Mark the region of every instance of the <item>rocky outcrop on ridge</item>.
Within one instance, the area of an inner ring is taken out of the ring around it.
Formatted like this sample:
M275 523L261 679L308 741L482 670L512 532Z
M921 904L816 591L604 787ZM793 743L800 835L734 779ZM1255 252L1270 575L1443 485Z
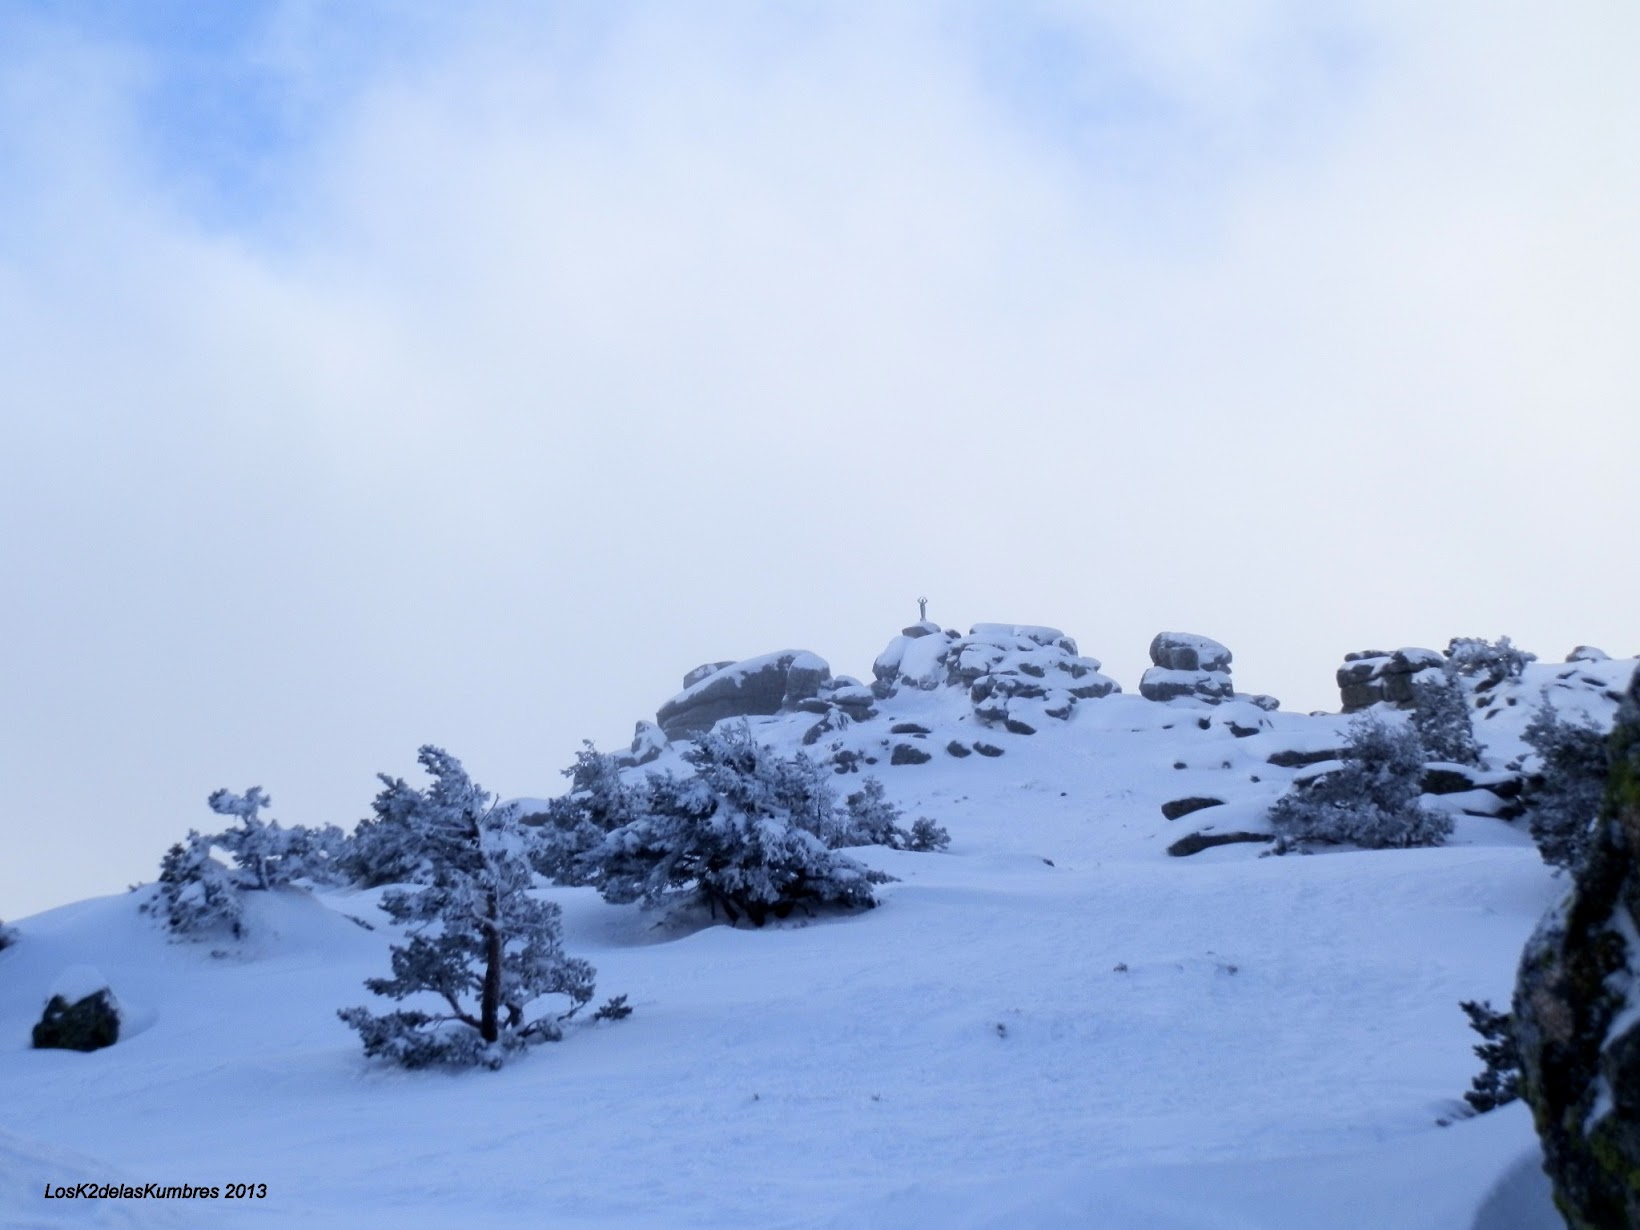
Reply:
M704 732L724 718L770 715L795 709L801 701L818 698L822 685L831 679L830 665L816 654L800 650L785 650L727 664L708 664L686 674L684 690L663 705L657 713L657 723L668 739L688 738Z
M1144 674L1139 685L1140 694L1148 700L1164 702L1183 698L1213 704L1232 699L1235 694L1231 678L1232 652L1223 645L1207 637L1186 633L1162 632L1154 637L1149 648L1152 665Z
M1441 652L1425 648L1405 647L1394 651L1368 650L1346 654L1344 662L1336 674L1344 714L1352 713L1386 702L1400 708L1412 708L1415 703L1415 685L1423 671L1441 671L1446 660Z
M884 701L904 689L933 690L942 687L966 688L975 717L988 726L999 726L1015 734L1033 734L1045 721L1068 719L1080 701L1100 698L1121 690L1117 682L1102 674L1100 661L1080 655L1075 641L1058 629L1036 625L985 623L973 625L965 637L954 630L932 631L926 622L908 628L890 642L874 664L873 695Z
M1532 1109L1557 1205L1571 1230L1610 1230L1640 1227L1640 678L1631 681L1610 746L1612 765L1597 833L1565 899L1546 916L1523 952L1513 1002L1514 1033L1522 1061L1522 1092Z

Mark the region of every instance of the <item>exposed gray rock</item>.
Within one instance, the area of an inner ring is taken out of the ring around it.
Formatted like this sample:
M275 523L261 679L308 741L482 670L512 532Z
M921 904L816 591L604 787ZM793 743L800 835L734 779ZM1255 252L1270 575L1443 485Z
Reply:
M913 722L904 722L893 725L890 729L890 733L898 735L926 735L930 733L929 728Z
M931 753L911 742L902 741L894 744L892 750L890 760L891 765L904 765L924 763L932 759Z
M1415 702L1415 685L1423 671L1440 671L1447 659L1438 651L1417 647L1405 647L1392 652L1366 651L1348 654L1335 676L1340 690L1343 713L1353 713L1380 703L1388 703L1401 708L1412 708Z
M983 756L990 757L1000 757L1003 753L1003 749L987 742L977 741L973 744L973 750Z
M821 682L830 677L829 667L817 655L799 650L786 650L730 664L712 671L661 707L656 720L668 739L687 739L709 730L717 721L727 718L774 714L816 694Z
M117 1003L110 988L104 987L71 1002L62 995L53 995L45 1007L41 1020L32 1028L32 1044L35 1049L64 1049L87 1052L114 1045L118 1041L120 1030L120 1015Z
M1477 789L1476 783L1463 766L1442 763L1426 765L1419 788L1423 794L1440 795L1455 794Z
M1228 674L1199 670L1183 670L1153 666L1145 671L1140 681L1140 693L1145 699L1162 702L1183 698L1193 699L1216 704L1234 697L1233 685Z
M682 689L686 691L702 680L727 667L735 664L733 659L700 665L688 672L683 678Z
M1565 661L1569 663L1578 662L1601 662L1611 660L1610 655L1603 650L1596 647L1585 645L1578 645L1566 657Z
M1164 669L1180 671L1203 671L1229 673L1233 656L1227 647L1206 637L1185 633L1162 632L1156 635L1149 648L1150 657L1153 664Z
M1224 800L1215 797L1199 796L1191 796L1163 803L1160 809L1167 820L1172 821L1197 811L1223 805Z
M1190 856L1205 849L1229 844L1248 843L1267 843L1274 840L1273 835L1268 833L1236 832L1215 833L1197 832L1180 839L1168 847L1168 854L1177 857Z
M1566 897L1544 918L1522 953L1513 1001L1513 1031L1522 1064L1522 1095L1531 1106L1556 1204L1571 1230L1613 1230L1640 1226L1640 1011L1640 757L1640 678L1632 681L1609 746L1611 765L1601 817Z
M666 749L668 741L664 732L654 723L640 720L636 723L634 736L629 748L628 755L631 765L638 766L648 764L657 759Z
M801 701L817 697L822 684L831 678L829 663L813 653L802 652L797 654L787 666L785 689L782 700L784 708L792 708Z
M954 757L961 758L965 758L971 755L972 751L968 746L957 740L951 740L946 747L946 751Z
M1302 768L1329 761L1341 759L1344 754L1343 749L1323 749L1310 751L1282 750L1274 753L1267 757L1267 763L1278 767L1289 768Z

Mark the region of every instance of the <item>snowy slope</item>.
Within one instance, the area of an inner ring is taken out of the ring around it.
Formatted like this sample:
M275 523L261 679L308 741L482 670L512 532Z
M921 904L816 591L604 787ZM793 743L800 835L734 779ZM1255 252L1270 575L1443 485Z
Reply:
M1273 752L1336 748L1345 718L1273 712L1246 738L1207 707L1116 694L1087 700L1030 736L994 735L1006 754L870 766L911 817L930 815L954 835L947 853L859 852L895 876L876 911L741 930L664 920L575 889L545 890L564 905L567 947L599 967L599 997L625 992L637 1011L623 1023L587 1024L498 1073L410 1074L367 1065L335 1009L369 1000L361 979L386 972L390 934L370 892L253 894L249 939L231 951L171 942L138 907L146 891L79 903L19 921L20 943L0 954L0 1222L8 1225L675 1226L1550 1227L1528 1118L1517 1107L1440 1128L1477 1067L1459 999L1507 1000L1520 945L1559 888L1524 835L1500 820L1464 816L1447 848L1264 858L1249 844L1170 859L1166 845L1193 828L1250 826L1299 769L1269 765ZM54 979L82 964L101 970L125 1007L128 1033L118 1046L86 1055L28 1050L28 1035ZM959 688L903 689L839 734L864 755L887 751L892 724L921 724L928 744L987 736ZM267 1183L263 1201L72 1204L41 1199L41 1187L106 1174L141 1183ZM759 737L796 748L813 713L753 718ZM1476 725L1500 743L1517 737L1536 693ZM1189 794L1226 798L1225 805L1168 822L1160 804Z

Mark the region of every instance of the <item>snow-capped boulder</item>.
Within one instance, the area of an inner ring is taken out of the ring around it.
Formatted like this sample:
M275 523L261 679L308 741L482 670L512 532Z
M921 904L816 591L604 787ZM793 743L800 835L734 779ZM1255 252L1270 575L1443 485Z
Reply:
M1181 671L1212 671L1229 673L1233 656L1227 647L1209 638L1192 634L1163 632L1154 637L1149 649L1152 664L1165 669Z
M87 1052L114 1045L119 1039L121 1018L118 1002L102 974L90 966L76 966L64 971L54 982L40 1021L32 1029L32 1044L35 1049L63 1049Z
M1415 684L1422 672L1442 670L1446 659L1439 651L1418 647L1405 647L1392 652L1369 650L1346 654L1344 663L1336 673L1344 713L1353 713L1386 702L1401 708L1412 708L1415 702Z
M1513 1003L1514 1032L1522 1064L1522 1092L1532 1109L1558 1207L1572 1230L1640 1225L1640 680L1631 684L1612 740L1613 755L1605 806L1609 821L1600 824L1565 899L1545 916L1521 957Z
M831 676L828 664L816 655L802 650L784 650L714 668L661 707L656 721L668 739L686 739L710 729L717 722L725 718L774 714L793 707L796 702L816 695L820 685ZM693 676L706 667L690 672Z
M617 759L623 767L636 767L648 764L659 758L668 745L667 735L654 723L641 720L635 724L635 733L628 750L624 753L617 753Z
M1163 702L1184 698L1213 704L1231 700L1235 694L1230 671L1232 656L1228 648L1206 637L1185 633L1161 632L1153 639L1149 648L1152 665L1144 674L1140 683L1140 692L1146 699Z
M702 680L730 666L735 665L733 659L703 664L686 673L682 682L682 688L686 691Z
M1602 649L1586 645L1578 645L1566 657L1565 661L1569 663L1584 662L1603 662L1611 660L1611 656Z

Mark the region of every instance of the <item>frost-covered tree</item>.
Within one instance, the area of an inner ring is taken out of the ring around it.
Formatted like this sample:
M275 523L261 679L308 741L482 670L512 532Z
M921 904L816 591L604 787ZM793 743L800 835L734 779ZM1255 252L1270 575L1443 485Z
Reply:
M1467 691L1461 682L1456 669L1449 661L1436 677L1416 680L1413 685L1414 705L1411 722L1431 759L1477 767L1481 762L1480 748L1475 737Z
M900 808L888 799L880 778L870 777L863 782L860 790L847 796L845 802L845 838L836 844L846 846L880 844L896 849L923 852L946 849L950 841L949 832L926 817L919 818L908 831L900 823L903 814Z
M388 815L412 832L417 865L427 878L422 888L384 892L381 907L410 933L406 943L391 948L392 977L367 979L367 989L396 1001L411 999L436 1005L433 1011L410 1007L378 1015L361 1006L338 1011L340 1018L359 1033L367 1056L382 1056L414 1069L436 1064L500 1066L508 1054L532 1042L559 1039L561 1023L592 999L594 972L588 962L567 956L562 949L559 906L530 896L533 880L527 852L533 837L510 810L494 807L492 797L471 781L457 758L430 744L420 749L418 759L433 780L424 791L383 775ZM549 996L565 997L567 1011L540 1013L539 1002Z
M1414 729L1404 725L1391 725L1375 714L1365 713L1351 721L1341 767L1297 786L1279 799L1268 816L1281 851L1312 843L1348 843L1370 848L1440 845L1453 829L1450 816L1420 807L1421 782L1427 754Z
M1535 772L1528 775L1522 798L1530 831L1544 861L1554 867L1576 868L1587 849L1600 807L1609 770L1608 735L1585 719L1562 717L1545 694L1522 734L1539 761Z
M734 923L743 916L759 927L771 917L785 917L798 905L868 908L876 904L873 886L891 879L833 850L847 837L847 825L823 772L804 754L786 758L756 743L745 724L701 736L684 756L695 774L682 780L670 774L650 775L643 814L608 833L581 861L587 877L609 901L658 904L676 894L693 894Z
M1515 1041L1511 1014L1497 1012L1489 1002L1464 1001L1459 1004L1474 1031L1481 1035L1483 1042L1471 1048L1484 1064L1483 1071L1472 1078L1471 1087L1463 1096L1476 1113L1484 1113L1518 1099L1520 1095L1520 1054Z
M1536 660L1536 655L1514 646L1507 635L1493 643L1482 638L1462 637L1452 638L1446 651L1449 665L1459 673L1466 676L1483 676L1482 688L1493 686L1509 678L1518 678L1529 663Z
M230 854L241 873L234 877L236 883L247 888L265 890L287 882L299 874L292 858L294 834L274 821L263 821L259 815L272 801L259 786L253 786L242 796L223 788L215 791L207 798L208 805L216 814L238 818L238 825L213 836L211 840Z
M238 886L229 870L211 855L216 836L190 830L183 842L173 844L163 857L154 895L140 908L159 917L171 931L179 935L201 937L223 933L239 938L243 934L242 907Z
M587 884L590 871L582 861L612 831L632 822L646 811L648 795L645 785L627 782L615 757L599 752L589 740L576 755L574 764L562 772L571 779L571 789L567 794L549 802L545 811L528 818L541 829L535 860L536 871L560 884Z
M425 881L429 868L424 829L420 821L425 805L422 793L402 780L380 773L383 788L372 801L372 816L359 822L340 860L342 870L352 882L367 887Z

